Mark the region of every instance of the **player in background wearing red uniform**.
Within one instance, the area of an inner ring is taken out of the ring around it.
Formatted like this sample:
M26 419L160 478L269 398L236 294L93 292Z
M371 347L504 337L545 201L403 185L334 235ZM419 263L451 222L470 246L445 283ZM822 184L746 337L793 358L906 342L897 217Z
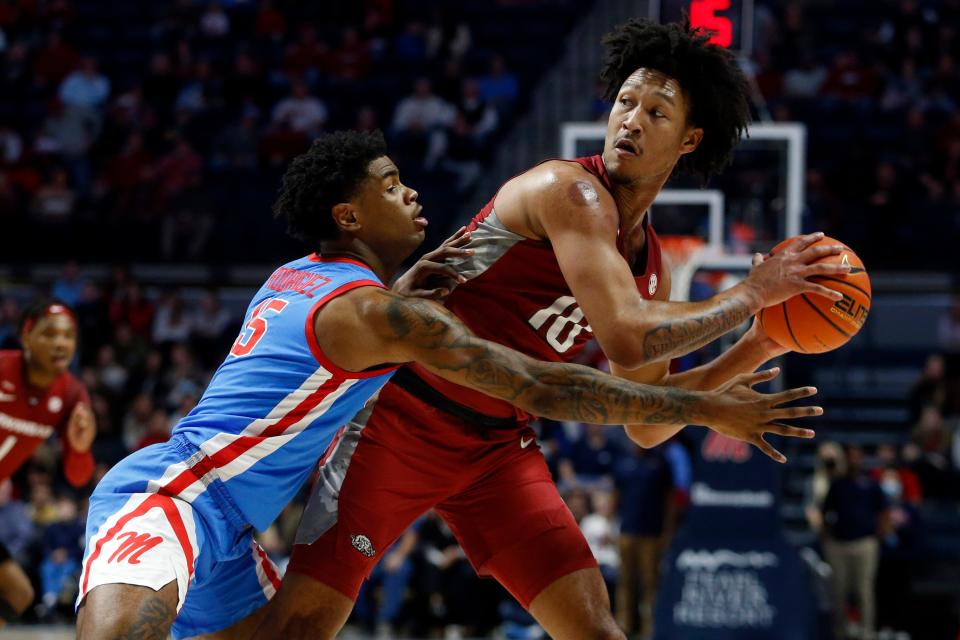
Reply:
M808 278L846 273L847 269L815 264L822 256L839 254L840 247L811 248L820 235L812 233L766 261L757 260L746 281L703 302L669 302L670 273L662 264L658 243L646 212L677 167L707 177L726 166L749 119L746 81L732 56L686 26L630 21L605 38L610 50L602 74L613 102L602 155L573 161L547 161L508 181L470 224L472 257L456 262L465 279L449 296L445 305L479 336L512 347L544 361L571 361L593 334L620 376L701 390L715 388L739 373L751 371L782 351L755 329L714 362L677 376L668 376L668 360L699 348L742 324L759 310L805 292L837 299L838 295ZM332 638L347 619L360 586L384 550L421 514L433 507L450 526L477 572L498 579L555 639L624 639L611 614L608 595L595 561L573 517L559 496L523 410L445 382L415 366L400 370L382 390L373 410L350 423L351 446L332 448L305 511L289 568L264 626L277 637ZM628 425L630 437L648 447L674 434L681 426ZM754 441L769 457L784 459L767 444ZM372 542L359 549L357 538Z
M89 481L95 465L90 450L96 431L86 388L67 369L75 354L77 343L77 324L70 308L58 301L43 301L34 304L25 311L20 327L22 351L10 350L0 351L0 482L5 481L24 463L43 442L56 432L62 443L64 476L74 487L81 487ZM19 616L33 601L33 592L29 579L12 559L0 540L0 627Z

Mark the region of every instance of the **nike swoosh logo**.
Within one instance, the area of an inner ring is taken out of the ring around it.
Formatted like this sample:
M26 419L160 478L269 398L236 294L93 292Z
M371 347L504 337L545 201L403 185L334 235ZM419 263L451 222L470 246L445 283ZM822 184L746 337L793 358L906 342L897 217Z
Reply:
M16 400L16 395L12 394L8 394L1 392L0 393L0 401L5 402L11 402Z
M522 437L521 440L520 446L524 449L528 447L533 441L534 443L535 438L531 438L527 439Z

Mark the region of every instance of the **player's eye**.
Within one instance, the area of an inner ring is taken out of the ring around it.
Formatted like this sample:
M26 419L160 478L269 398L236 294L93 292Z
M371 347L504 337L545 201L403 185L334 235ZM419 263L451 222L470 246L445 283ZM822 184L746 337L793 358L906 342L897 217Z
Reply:
M665 114L658 109L653 109L651 112L652 115L657 118L665 118L666 116Z

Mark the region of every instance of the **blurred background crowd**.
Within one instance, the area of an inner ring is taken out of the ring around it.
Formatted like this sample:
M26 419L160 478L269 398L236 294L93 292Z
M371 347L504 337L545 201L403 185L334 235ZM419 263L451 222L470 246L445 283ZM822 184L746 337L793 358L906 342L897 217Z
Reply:
M0 7L0 53L3 63L0 92L7 97L0 108L0 215L19 232L44 235L45 244L16 257L51 260L66 250L80 259L194 260L235 259L238 246L244 246L244 261L271 261L284 244L267 213L286 163L322 131L339 128L384 129L405 178L424 193L437 228L459 214L457 199L473 186L501 131L523 104L522 84L530 85L547 64L579 9L576 2L463 2L370 0L363 2L195 2L121 3L61 0L54 2L4 2ZM127 236L124 246L106 246L101 237L108 232ZM540 8L548 13L546 21L531 10ZM510 26L512 13L522 22ZM528 28L534 16L540 28Z
M419 189L430 223L427 248L475 212L463 209L504 135L521 115L573 23L593 4L584 0L374 0L307 3L279 0L180 0L144 3L97 0L0 0L0 216L4 273L0 282L0 348L16 348L19 311L37 294L52 293L76 309L81 337L76 372L89 389L99 432L93 449L99 470L90 486L75 492L61 478L55 445L47 446L0 491L0 537L31 574L38 596L28 620L71 619L87 495L103 472L129 452L166 439L177 420L192 408L234 338L257 275L239 287L225 276L227 266L277 264L301 253L268 212L286 163L323 130L383 128L406 182ZM958 271L954 244L960 236L960 0L850 0L846 2L756 0L754 54L745 62L755 78L757 116L808 125L805 226L845 239L873 269ZM909 590L960 582L960 574L930 573L918 588L916 568L925 560L960 557L960 303L958 297L922 350L899 353L898 384L880 389L887 414L859 416L842 444L821 439L817 450L793 457L798 472L785 489L798 509L789 523L825 560L853 598L838 605L842 612L874 608L879 629L911 629ZM603 569L622 624L647 632L659 557L683 519L691 485L693 448L684 435L652 451L639 450L614 429L541 422L540 444ZM431 513L409 530L380 565L354 613L354 623L382 633L483 635L498 627L514 637L536 637L532 622L493 581L477 579L446 526ZM301 505L295 502L263 537L263 544L281 565L289 552ZM147 263L202 263L213 275L204 283L151 278ZM857 548L877 546L880 564L870 572L868 555ZM603 119L609 106L594 98L593 115Z
M591 3L566 0L467 0L463 2L384 0L320 3L186 0L117 4L101 0L5 0L0 6L0 172L0 212L9 231L44 238L42 243L11 248L16 259L55 260L64 254L91 260L227 260L243 245L245 261L272 261L284 241L266 214L283 167L320 131L343 127L384 129L406 178L422 191L437 235L467 215L459 207L491 158L491 152L563 45L563 35ZM755 78L758 116L776 121L797 120L809 126L808 224L848 240L873 268L950 268L945 241L960 232L960 148L958 2L906 0L830 2L770 1L756 2L754 52L746 63ZM607 104L595 99L594 115L605 118ZM883 251L893 237L899 239L898 251ZM105 240L124 232L122 246Z

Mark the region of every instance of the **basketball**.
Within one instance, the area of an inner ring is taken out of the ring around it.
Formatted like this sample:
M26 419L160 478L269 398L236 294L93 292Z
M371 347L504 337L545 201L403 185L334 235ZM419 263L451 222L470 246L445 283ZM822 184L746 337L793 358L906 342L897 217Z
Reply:
M838 348L850 340L862 327L868 316L871 300L871 284L863 263L854 251L841 242L829 237L825 237L810 246L839 244L844 246L844 251L839 255L822 258L819 262L847 263L851 265L851 272L844 276L816 276L811 280L841 293L844 297L836 302L820 295L805 293L794 297L778 305L762 309L759 315L760 325L767 335L783 347L802 353L822 353ZM777 245L770 253L775 254L797 239L790 238Z

